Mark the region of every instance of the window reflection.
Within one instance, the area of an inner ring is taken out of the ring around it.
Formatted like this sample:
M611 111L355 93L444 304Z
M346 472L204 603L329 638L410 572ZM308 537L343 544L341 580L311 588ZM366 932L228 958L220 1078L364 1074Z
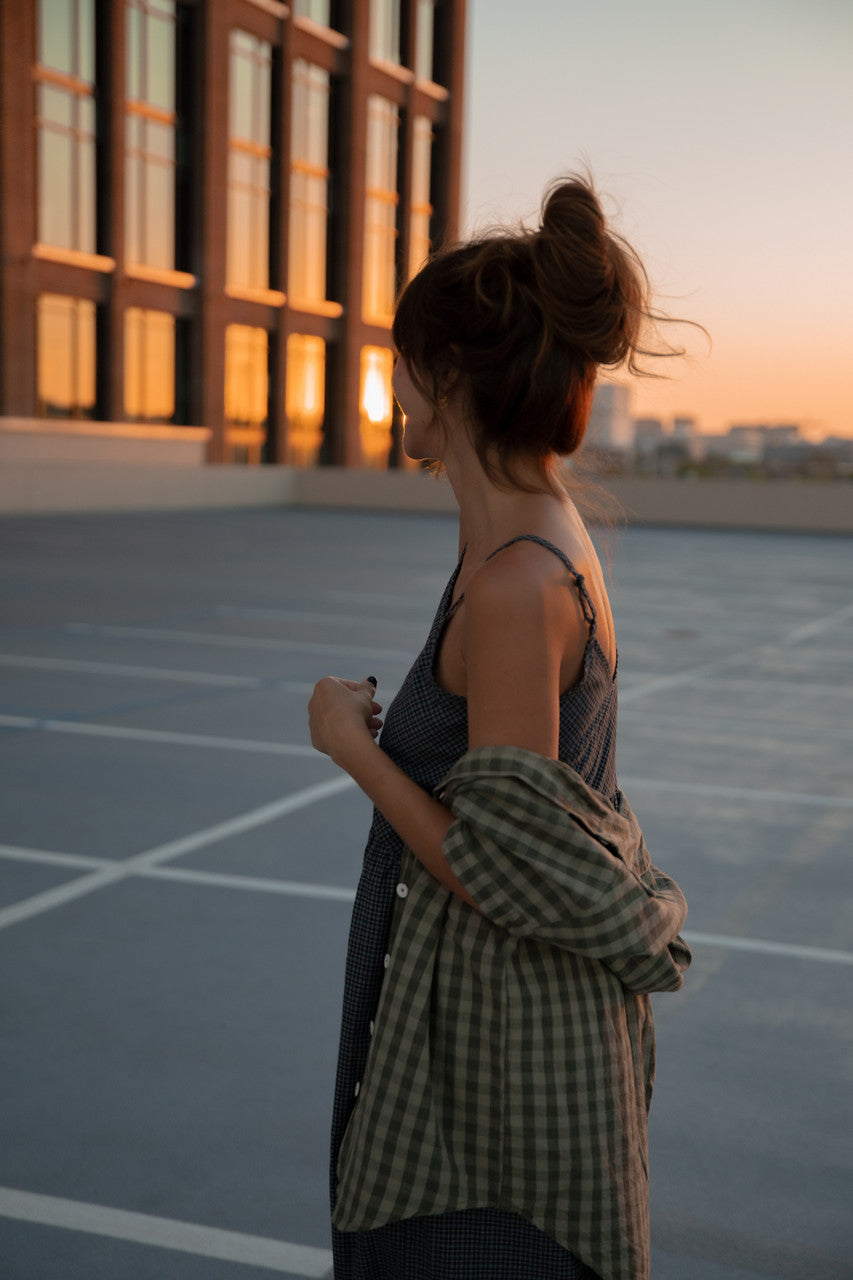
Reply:
M175 267L176 71L175 0L126 0L126 104L125 147L126 219L125 248L128 262L169 269Z
M37 306L37 384L39 417L94 418L96 408L96 308L94 302L62 295L44 294L39 296Z
M288 427L286 461L290 465L309 467L317 464L322 443L325 406L325 342L317 337L292 333L287 339L287 356L285 406Z
M231 462L259 463L266 440L268 415L268 333L262 328L240 325L229 325L226 329L225 362L225 415L228 426L226 438Z
M369 53L370 58L400 63L400 0L370 0Z
M330 0L295 0L293 11L295 15L307 17L325 26L331 26L331 7Z
M417 80L430 81L434 80L434 37L435 15L435 0L417 0L416 23L415 72Z
M329 161L329 105L330 79L327 71L298 58L293 67L288 292L293 303L323 301L326 297Z
M368 102L364 261L363 266L363 313L365 320L386 324L391 322L396 294L397 184L397 165L399 114L397 106L378 95L370 95Z
M95 76L95 35L94 0L38 0L38 59L41 66L93 83Z
M412 195L409 242L409 276L416 274L429 256L431 244L430 229L433 208L430 201L431 189L431 166L433 135L431 121L426 117L416 117L413 124L412 179Z
M366 346L361 350L360 371L360 439L363 465L381 470L387 467L391 443L391 431L393 416L392 380L393 368L393 353L388 347Z
M271 179L271 99L272 49L270 44L236 28L230 35L228 210L226 279L228 286L240 289L267 289L269 285L269 238Z
M159 311L130 308L125 313L124 347L125 367L124 406L126 419L147 422L175 422L175 317Z
M94 48L95 34L93 0L39 0L38 13L39 64L36 70L38 114L38 237L41 243L89 253L96 252L95 188L96 124L94 96Z

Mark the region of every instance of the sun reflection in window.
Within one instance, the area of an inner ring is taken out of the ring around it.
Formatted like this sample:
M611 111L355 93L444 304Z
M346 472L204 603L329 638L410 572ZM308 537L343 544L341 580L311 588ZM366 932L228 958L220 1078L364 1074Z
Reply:
M237 462L259 463L266 438L269 396L268 385L268 335L265 329L243 325L228 325L226 329L225 368L225 415L228 426L226 435L230 460Z
M37 301L38 411L41 417L91 418L95 416L96 400L96 308L94 302L63 295L42 294Z
M130 308L125 313L125 373L124 396L125 416L132 420L148 422L173 422L175 417L175 317L159 311Z
M387 466L391 443L391 430L393 415L392 378L393 368L393 354L389 348L374 346L364 346L361 352L360 385L360 439L363 464L369 467L383 469Z
M325 408L325 342L318 337L292 333L287 339L287 363L285 397L285 410L288 423L286 461L291 465L309 467L317 464L323 437L323 427Z

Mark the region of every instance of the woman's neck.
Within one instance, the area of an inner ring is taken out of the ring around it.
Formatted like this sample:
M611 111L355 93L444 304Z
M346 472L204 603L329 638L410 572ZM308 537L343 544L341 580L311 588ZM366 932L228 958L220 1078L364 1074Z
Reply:
M519 534L546 530L558 521L564 521L572 505L564 491L551 489L543 469L534 463L523 464L517 469L518 479L531 486L531 490L496 484L484 471L475 452L472 448L445 460L445 469L460 508L460 542L468 545L466 561L473 566L480 562L501 543Z

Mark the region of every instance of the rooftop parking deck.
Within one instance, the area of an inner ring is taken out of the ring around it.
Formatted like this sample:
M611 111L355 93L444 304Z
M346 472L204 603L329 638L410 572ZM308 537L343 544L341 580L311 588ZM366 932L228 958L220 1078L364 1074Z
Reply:
M326 1276L331 1264L327 1218L327 1140L348 917L369 818L367 801L308 741L304 704L318 676L376 674L386 704L420 645L458 550L452 517L286 510L15 518L0 521L0 966L3 974L0 1271L5 1280L240 1280ZM642 823L655 861L685 888L695 958L682 993L655 998L660 1062L651 1124L653 1280L834 1280L853 1276L851 1063L853 950L853 541L842 537L633 528L607 536L620 655L619 779Z

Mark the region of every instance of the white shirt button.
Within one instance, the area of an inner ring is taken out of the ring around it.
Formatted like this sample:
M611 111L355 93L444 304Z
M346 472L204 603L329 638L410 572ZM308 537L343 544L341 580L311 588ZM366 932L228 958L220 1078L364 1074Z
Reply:
M369 1026L369 1032L370 1036L373 1036L375 1029L375 1021L370 1021Z
M397 883L396 889L396 893L399 898L403 899L407 897L409 892L408 886L404 883Z
M354 1097L358 1097L360 1090L360 1082L357 1082L355 1086L354 1093Z
M391 958L390 953L386 953L384 957L383 964L385 969L389 968Z

